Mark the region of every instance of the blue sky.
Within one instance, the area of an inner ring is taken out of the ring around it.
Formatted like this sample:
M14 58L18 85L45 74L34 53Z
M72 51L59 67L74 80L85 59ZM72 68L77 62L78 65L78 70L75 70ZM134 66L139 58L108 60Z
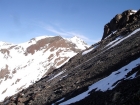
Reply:
M92 44L100 40L101 40L103 32L104 25L110 21L115 15L123 12L124 10L131 9L137 10L140 9L140 0L0 0L0 41L4 41L14 43L16 44L28 41L32 38L39 36L45 36L43 35L50 36L48 35L53 36L59 35L63 37L68 38L75 36L77 36L81 38L87 43L91 45Z

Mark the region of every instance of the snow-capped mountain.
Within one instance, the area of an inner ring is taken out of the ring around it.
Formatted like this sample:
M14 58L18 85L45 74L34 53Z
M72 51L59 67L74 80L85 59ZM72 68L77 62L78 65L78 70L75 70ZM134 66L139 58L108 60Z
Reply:
M14 94L18 92L27 87L36 81L37 81L46 75L50 72L51 72L55 69L60 67L65 63L72 57L78 53L78 52L87 48L88 48L88 45L84 43L81 39L77 37L69 38L63 38L59 36L54 36L56 37L50 36L42 36L34 38L27 42L19 44L12 44L4 42L0 42L0 101L1 101L6 97Z

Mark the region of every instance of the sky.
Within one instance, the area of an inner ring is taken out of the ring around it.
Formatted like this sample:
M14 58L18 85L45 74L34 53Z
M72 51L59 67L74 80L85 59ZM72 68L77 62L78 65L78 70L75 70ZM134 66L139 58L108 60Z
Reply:
M95 43L101 40L103 33L104 25L110 21L116 14L120 14L121 13L125 10L131 9L136 10L140 9L140 0L0 0L0 41L8 42L16 44L22 43L28 41L33 38L40 36L57 36L59 35L65 38L70 38L76 36L82 39L88 44L90 45Z

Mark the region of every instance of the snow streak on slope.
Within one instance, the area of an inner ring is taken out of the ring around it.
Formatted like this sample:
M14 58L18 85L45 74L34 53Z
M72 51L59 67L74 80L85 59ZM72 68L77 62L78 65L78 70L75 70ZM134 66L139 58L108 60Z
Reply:
M82 55L84 55L92 51L94 48L90 48L92 49L87 50L82 53Z
M48 80L48 81L52 80L65 72L66 71L61 71L61 72L55 75L55 76Z
M107 49L109 49L117 45L123 41L124 40L128 38L133 35L139 31L140 31L140 28L137 29L127 36L125 37L118 36L120 37L116 38L117 39L111 42L107 45L106 46L106 47L110 45L112 45Z
M132 74L131 76L127 78L126 75L134 68L138 66L136 65L140 63L140 58L137 59L131 62L125 66L118 70L112 73L108 76L95 83L90 86L89 86L88 90L68 100L59 104L60 105L67 105L73 103L74 103L83 99L90 95L90 93L94 88L95 90L96 91L102 91L104 92L108 90L111 90L116 87L119 82L115 85L114 84L118 81L125 79L131 79L136 78L136 73ZM59 102L61 101L56 101Z
M42 36L40 37L34 38L27 42L17 45L12 44L8 44L4 42L0 42L0 88L0 101L2 101L5 97L10 96L18 92L32 84L43 77L46 72L50 69L54 69L59 67L63 65L65 63L72 57L77 54L77 52L73 50L80 50L78 51L82 50L76 46L80 46L78 45L76 45L72 46L73 42L71 45L70 42L66 43L67 41L68 40L64 40L62 37ZM38 49L37 48L41 43L46 43ZM30 53L30 51L34 50L35 49L34 53ZM44 42L40 40L45 40ZM50 41L49 43L45 41ZM52 38L56 38L55 40ZM40 41L40 43L37 42Z
M95 49L98 45L94 46L94 47L84 51L82 54L83 55L84 55L90 52Z

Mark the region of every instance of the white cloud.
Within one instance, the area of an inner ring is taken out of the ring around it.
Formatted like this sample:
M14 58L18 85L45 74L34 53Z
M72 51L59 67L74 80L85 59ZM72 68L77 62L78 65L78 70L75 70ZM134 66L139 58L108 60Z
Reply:
M46 30L54 33L61 36L68 36L70 35L62 31L59 31L50 26L48 26L44 28L46 29Z

